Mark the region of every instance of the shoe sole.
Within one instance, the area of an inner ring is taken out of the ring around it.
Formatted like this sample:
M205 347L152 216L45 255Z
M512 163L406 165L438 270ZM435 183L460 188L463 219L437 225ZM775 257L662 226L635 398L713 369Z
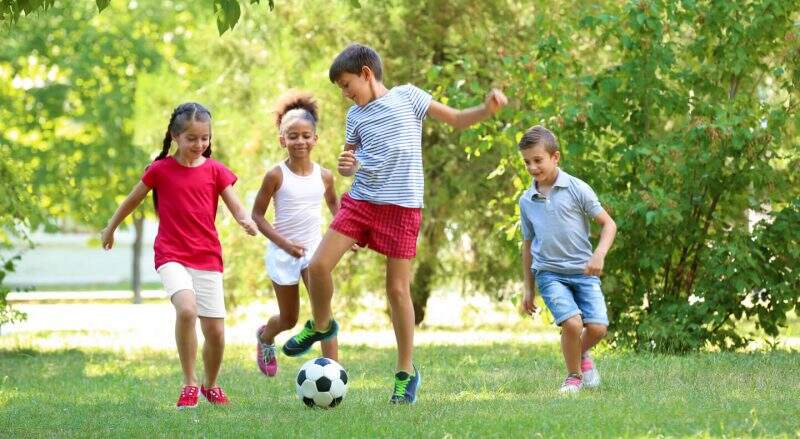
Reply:
M177 410L181 410L192 409L197 408L197 407L199 404L199 402L194 405L191 405L177 406Z

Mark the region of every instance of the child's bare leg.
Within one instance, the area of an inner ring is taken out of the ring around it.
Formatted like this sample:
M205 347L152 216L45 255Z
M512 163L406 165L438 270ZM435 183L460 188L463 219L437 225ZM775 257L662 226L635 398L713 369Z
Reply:
M567 368L569 374L580 374L581 350L581 334L583 330L583 323L580 315L576 315L562 322L561 325L562 332L561 337L562 350Z
M205 384L206 388L212 388L217 387L217 379L223 356L225 342L224 335L224 319L220 318L200 317L201 328L204 335L205 341L203 348L203 357L205 372Z
M309 294L315 327L319 331L325 331L329 327L332 313L331 308L331 301L334 288L331 272L342 257L354 244L355 240L330 228L324 236L315 253L308 268L309 276Z
M321 341L321 348L323 357L331 359L338 362L338 340L335 336L327 340ZM309 286L309 270L305 268L301 273L302 278L307 290L310 291ZM296 315L295 317L295 323L296 321Z
M607 325L587 323L582 333L581 339L582 349L582 354L586 353L600 341L607 333Z
M410 259L387 258L386 275L386 286L387 296L390 304L392 321L396 338L398 351L397 364L397 371L405 371L412 375L414 371L412 364L413 350L413 342L415 323L415 316L410 293L411 263Z
M197 311L195 296L193 291L189 290L181 290L172 295L171 300L175 308L176 313L175 334L176 343L184 377L183 379L184 385L197 386L197 381L194 370L195 368L197 345L196 327Z
M270 344L274 344L274 338L279 333L292 328L296 325L298 319L299 309L299 285L280 285L273 282L274 289L278 303L279 309L279 314L271 316L265 328L261 333L260 341Z

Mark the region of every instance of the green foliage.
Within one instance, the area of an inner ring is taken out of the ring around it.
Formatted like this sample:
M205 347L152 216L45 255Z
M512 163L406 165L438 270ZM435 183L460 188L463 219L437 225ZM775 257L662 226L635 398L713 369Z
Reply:
M592 185L619 226L618 239L607 259L604 286L612 318L611 337L616 344L678 353L709 347L729 349L745 346L750 337L738 330L740 319L755 319L758 329L775 336L788 310L798 307L796 267L800 265L796 251L774 254L777 238L791 246L800 241L795 202L800 194L796 173L800 158L797 146L797 89L797 7L782 1L735 3L642 1L579 12L576 21L553 21L544 16L536 17L540 37L533 48L507 48L503 71L509 94L518 98L510 120L516 134L504 133L507 155L516 155L513 139L527 127L542 121L559 135L564 158L561 166ZM510 214L515 209L510 196L498 210ZM481 143L481 151L497 147L496 140ZM764 217L753 227L753 215ZM516 248L516 240L508 243L509 252Z

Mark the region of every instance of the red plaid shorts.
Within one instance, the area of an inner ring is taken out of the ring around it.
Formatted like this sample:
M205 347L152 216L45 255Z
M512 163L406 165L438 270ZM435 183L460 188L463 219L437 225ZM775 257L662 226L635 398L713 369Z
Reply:
M388 204L376 204L366 201L353 199L346 192L341 198L341 205L330 226L334 230L356 240L357 244L362 247L366 246L388 257L402 259L413 259L416 254L416 245L420 227L422 214L420 208L410 208Z

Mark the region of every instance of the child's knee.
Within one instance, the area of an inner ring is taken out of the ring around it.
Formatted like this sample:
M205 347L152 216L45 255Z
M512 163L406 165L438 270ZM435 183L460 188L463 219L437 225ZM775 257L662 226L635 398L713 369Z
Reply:
M332 267L330 267L323 261L319 258L313 258L308 266L308 271L309 275L314 277L328 275L332 272Z
M597 338L602 338L606 336L607 332L607 325L587 324L585 329L590 332L590 334Z
M224 330L224 324L213 324L209 325L205 325L203 329L203 334L206 340L218 343L223 342L225 337Z
M576 333L580 334L583 329L583 323L582 319L580 315L576 315L569 318L561 323L561 327L563 331L570 333Z
M183 304L180 306L176 306L176 315L177 319L183 322L189 322L194 321L197 317L197 310L196 305L192 304Z

